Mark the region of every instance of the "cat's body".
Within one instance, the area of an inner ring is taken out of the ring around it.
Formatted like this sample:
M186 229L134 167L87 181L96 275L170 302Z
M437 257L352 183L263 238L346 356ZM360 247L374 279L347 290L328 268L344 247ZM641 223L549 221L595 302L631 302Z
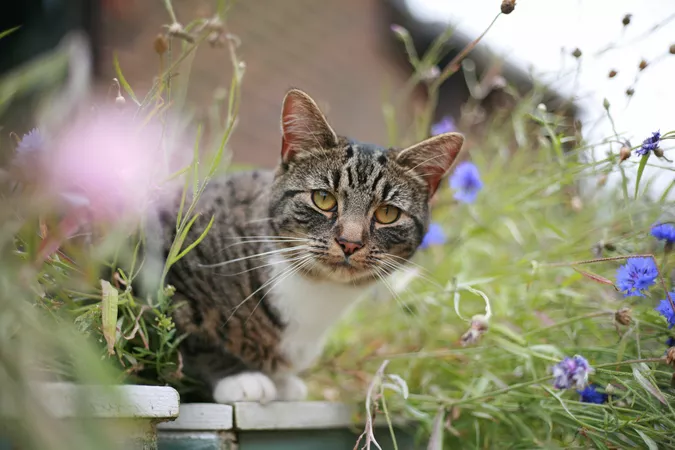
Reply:
M391 273L414 254L427 228L429 199L462 146L462 136L450 132L404 150L386 149L341 138L334 133L312 100L306 94L295 90L286 95L282 115L282 161L275 172L257 171L232 175L211 182L200 199L196 212L200 214L185 242L195 241L214 216L213 226L203 241L171 268L166 281L177 289L173 301L184 303L173 315L179 332L188 334L180 346L186 373L203 381L216 402L290 400L302 400L306 395L305 385L296 375L310 367L320 354L329 330L374 282ZM174 237L177 204L161 213L165 254Z

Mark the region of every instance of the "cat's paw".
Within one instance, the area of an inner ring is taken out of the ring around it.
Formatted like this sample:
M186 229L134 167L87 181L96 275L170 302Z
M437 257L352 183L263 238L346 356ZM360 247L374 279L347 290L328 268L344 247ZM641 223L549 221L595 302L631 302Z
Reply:
M307 399L308 391L306 384L298 377L294 375L283 375L273 378L276 384L278 400L285 401L301 401Z
M267 403L276 400L277 396L277 389L271 379L264 374L259 372L245 372L239 374L223 378L216 383L213 392L214 401L218 403L249 402L254 402Z

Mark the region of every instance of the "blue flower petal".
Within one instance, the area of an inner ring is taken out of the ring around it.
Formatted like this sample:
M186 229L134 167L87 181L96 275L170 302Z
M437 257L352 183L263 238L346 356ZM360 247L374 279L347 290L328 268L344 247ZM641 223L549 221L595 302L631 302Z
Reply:
M460 202L469 203L473 203L476 199L477 195L483 186L479 171L476 165L470 162L461 162L456 168L449 180L450 187L455 191L454 198Z
M658 312L666 319L668 324L668 328L673 328L675 325L675 313L670 302L667 297L666 299L661 300L659 304L655 309ZM675 292L670 292L670 297L675 300Z
M625 297L632 296L638 296L643 297L646 290L650 287L655 284L658 273L657 268L652 258L646 257L637 257L633 258L629 258L626 263L617 270L617 286L620 291L623 292Z
M431 223L429 228L422 241L419 247L421 249L429 248L431 246L441 245L446 242L446 238L444 232L442 228L439 224Z

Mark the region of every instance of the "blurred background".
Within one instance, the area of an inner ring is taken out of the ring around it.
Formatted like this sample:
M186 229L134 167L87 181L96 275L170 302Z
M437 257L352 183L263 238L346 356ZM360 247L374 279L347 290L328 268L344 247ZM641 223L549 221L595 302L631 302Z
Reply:
M297 87L309 92L324 110L337 131L363 141L387 144L388 138L382 104L402 89L413 72L401 43L391 31L391 24L400 24L410 30L420 55L448 25L417 18L406 1L398 0L356 0L334 1L292 0L248 0L231 2L225 30L241 40L240 52L247 66L242 91L242 102L237 129L230 143L235 162L270 167L277 163L279 144L279 114L281 101L287 88ZM147 91L159 69L159 58L153 48L154 39L170 21L162 1L134 0L29 0L13 3L0 19L1 30L22 24L22 28L0 41L0 74L54 47L69 30L82 29L91 37L96 89L103 93L108 92L115 74L112 63L113 51L117 53L124 75L140 97ZM231 78L231 68L226 49L206 49L197 52L190 77L198 82L191 83L188 99L197 118L206 117L219 87L226 89ZM456 75L443 85L436 120L448 115L458 120L461 106L470 94L464 79ZM178 21L212 16L214 4L212 0L174 0L173 4ZM424 105L426 92L422 84L418 86L401 111L410 113L396 118L399 123L409 124L412 118ZM509 100L501 91L502 81L497 77L495 85L480 102L490 109ZM475 36L457 35L450 39L441 66L446 63ZM492 78L500 76L501 63L492 72ZM496 1L490 17L498 12L500 2ZM526 81L518 74L509 81ZM479 61L479 68L486 67L487 61Z

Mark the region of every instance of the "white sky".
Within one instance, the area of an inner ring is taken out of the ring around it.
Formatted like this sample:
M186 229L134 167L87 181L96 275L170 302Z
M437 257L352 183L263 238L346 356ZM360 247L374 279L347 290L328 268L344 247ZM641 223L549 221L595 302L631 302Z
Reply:
M560 74L574 72L577 63L570 54L577 47L583 51L583 62L578 81L580 89L576 93L582 97L578 102L582 109L581 119L584 125L594 122L605 113L602 106L604 97L609 100L618 131L625 134L634 146L659 128L663 132L675 129L675 55L667 55L669 46L675 43L675 20L646 37L641 37L656 24L675 13L675 0L517 0L515 11L509 15L501 17L483 41L495 53L529 73L531 67L542 81L555 81L555 87L563 94L573 94L574 75L561 78ZM473 39L484 30L499 10L502 0L406 0L409 10L420 20L453 24L457 31ZM658 175L652 187L659 194L675 179L675 172L647 168L645 176ZM626 88L631 85L637 72L637 66L642 58L649 62L665 54L663 59L643 72L635 88L635 94L627 107ZM608 120L603 120L596 129L585 136L589 142L596 142L613 134ZM613 42L621 46L596 57L597 52ZM633 14L631 23L625 30L621 22L626 13ZM610 80L607 75L611 69L618 70L618 75ZM610 184L620 182L617 175L610 179ZM603 155L606 148L595 150ZM662 165L673 166L663 160Z

